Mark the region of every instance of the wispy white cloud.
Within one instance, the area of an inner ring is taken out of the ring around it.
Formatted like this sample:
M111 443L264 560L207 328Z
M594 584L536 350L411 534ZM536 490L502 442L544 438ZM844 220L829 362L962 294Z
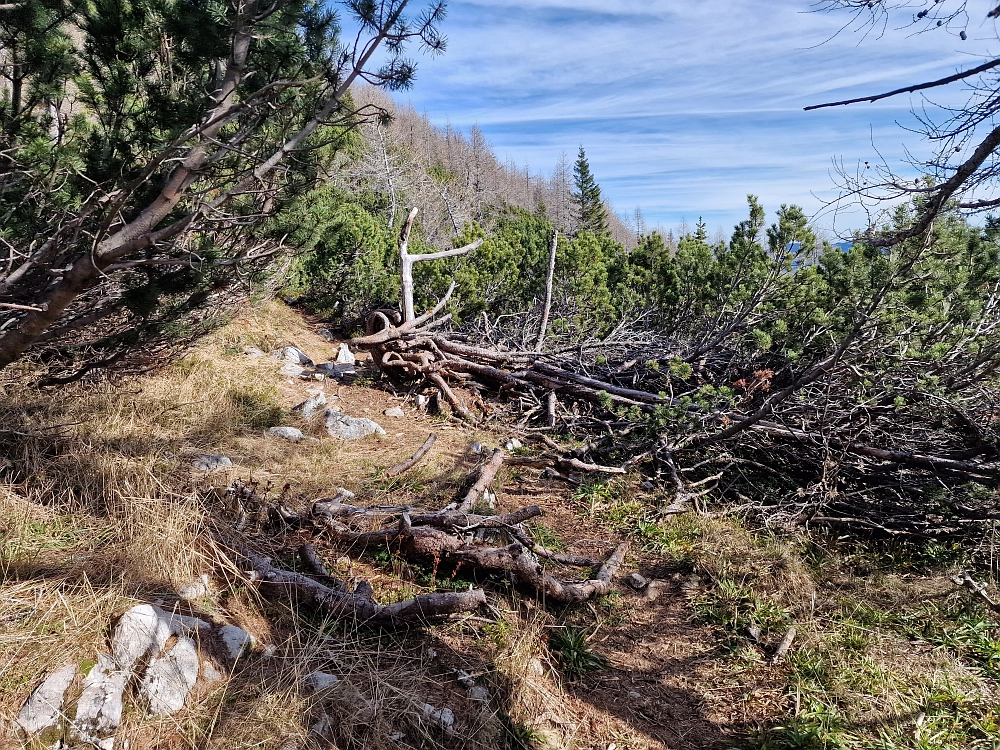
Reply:
M831 169L834 158L850 164L876 156L875 147L891 161L904 158L904 143L920 154L915 137L899 128L897 122L913 125L908 97L845 109L802 112L808 104L878 92L941 75L975 62L988 44L973 37L965 43L946 31L914 36L906 29L864 39L863 31L848 29L838 34L848 16L810 12L810 0L704 0L694 3L658 0L451 0L443 29L450 41L447 53L440 58L421 61L416 87L407 94L414 106L438 122L463 127L479 124L500 155L543 172L550 171L564 150L574 154L582 142L606 195L622 212L641 206L649 223L671 225L701 215L727 229L743 216L746 192L755 192L773 209L780 203L797 203L814 212L835 193ZM954 93L938 94L945 103L956 101Z

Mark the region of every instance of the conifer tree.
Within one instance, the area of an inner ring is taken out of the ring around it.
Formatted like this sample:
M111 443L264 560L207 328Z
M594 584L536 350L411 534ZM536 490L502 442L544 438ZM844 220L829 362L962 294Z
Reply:
M581 144L574 168L575 191L573 195L579 211L581 229L598 234L608 233L608 220L601 195L601 191L591 171L583 146Z

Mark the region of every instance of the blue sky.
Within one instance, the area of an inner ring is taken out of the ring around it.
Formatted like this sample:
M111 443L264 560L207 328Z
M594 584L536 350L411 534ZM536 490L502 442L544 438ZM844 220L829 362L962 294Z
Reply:
M848 28L838 35L847 15L812 12L809 0L644 0L451 0L443 29L449 43L445 56L420 59L416 87L401 95L435 122L465 128L478 123L499 157L548 175L564 150L573 158L582 143L603 190L620 214L641 207L648 225L672 227L704 217L712 231L729 229L743 217L747 192L758 194L771 213L781 203L797 203L814 215L835 192L834 160L854 168L859 161L883 158L898 167L909 150L917 156L928 152L918 137L899 126L916 126L910 106L922 104L917 96L805 113L805 105L874 93L941 76L978 63L996 37L994 26L972 19L965 43L958 38L958 28L914 35L913 29L887 29L880 39ZM863 223L859 213L819 214L815 221L833 237Z

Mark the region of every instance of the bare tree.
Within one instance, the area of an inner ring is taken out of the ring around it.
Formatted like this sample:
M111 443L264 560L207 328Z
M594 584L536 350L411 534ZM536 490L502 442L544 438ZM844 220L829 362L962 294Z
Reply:
M914 161L926 179L903 178L886 163L863 163L853 175L841 169L844 191L843 200L856 200L870 209L903 198L918 198L918 208L909 227L886 232L876 230L877 218L868 238L881 245L891 245L909 238L922 236L941 213L952 203L967 212L987 211L1000 205L996 192L1000 170L1000 125L996 122L1000 107L1000 58L992 57L953 73L892 90L840 101L811 105L807 110L877 101L904 94L920 92L926 102L916 115L920 131L934 146L934 156L922 161ZM904 27L916 36L927 33L949 33L964 42L968 39L968 27L972 20L1000 17L1000 7L993 1L970 16L967 0L827 0L820 6L822 10L848 12L854 17L848 25L880 35L893 26ZM936 106L929 97L935 89L964 83L969 94L963 106Z

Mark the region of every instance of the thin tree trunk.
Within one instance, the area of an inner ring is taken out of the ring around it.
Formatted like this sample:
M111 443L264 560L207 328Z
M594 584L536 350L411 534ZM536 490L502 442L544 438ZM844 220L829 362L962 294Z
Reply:
M543 348L548 322L552 300L553 284L558 238L558 230L553 230L552 240L550 246L548 267L546 281L544 303L537 341L536 340L535 351L541 352Z

